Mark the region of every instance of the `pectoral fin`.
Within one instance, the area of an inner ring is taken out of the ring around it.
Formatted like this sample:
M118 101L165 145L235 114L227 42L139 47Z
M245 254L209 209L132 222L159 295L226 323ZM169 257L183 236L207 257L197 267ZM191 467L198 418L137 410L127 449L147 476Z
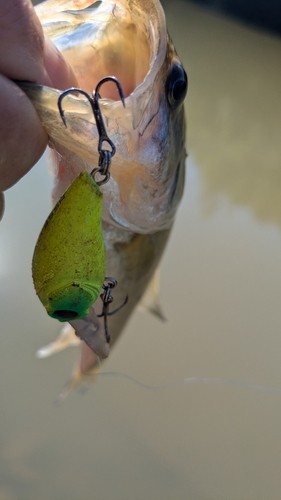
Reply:
M53 342L40 348L36 353L36 358L45 358L57 353L71 346L77 346L81 343L80 339L76 336L75 331L70 324L66 323L61 330L57 339Z
M158 317L163 322L168 321L164 314L162 307L160 303L159 295L160 285L160 270L156 269L152 278L148 285L148 286L138 305L138 309L148 311Z

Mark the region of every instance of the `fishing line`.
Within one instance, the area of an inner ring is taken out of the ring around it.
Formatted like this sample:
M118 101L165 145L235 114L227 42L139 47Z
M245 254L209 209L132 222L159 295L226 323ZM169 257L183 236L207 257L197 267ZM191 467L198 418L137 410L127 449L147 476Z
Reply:
M98 372L94 375L98 377L103 376L112 376L125 379L142 388L146 390L153 391L165 391L173 388L182 386L187 385L193 385L197 384L204 385L211 385L232 387L245 390L256 392L281 395L281 388L273 387L269 386L265 386L244 382L237 380L212 377L187 377L176 381L161 385L154 386L145 384L137 379L127 374L120 372Z
M94 373L84 372L80 370L85 379L89 377L88 382L93 378L97 379L100 377L111 377L123 379L147 391L158 392L164 392L174 388L189 385L204 385L217 386L232 387L238 389L254 392L281 395L281 388L276 387L253 384L237 380L214 377L186 377L166 384L156 385L155 386L144 383L130 375L122 372L103 372L95 371ZM55 400L54 402L56 406L60 406L74 387L72 379L64 386L62 391ZM86 385L80 386L79 391L84 395L87 391L90 385ZM98 356L98 366L102 365Z

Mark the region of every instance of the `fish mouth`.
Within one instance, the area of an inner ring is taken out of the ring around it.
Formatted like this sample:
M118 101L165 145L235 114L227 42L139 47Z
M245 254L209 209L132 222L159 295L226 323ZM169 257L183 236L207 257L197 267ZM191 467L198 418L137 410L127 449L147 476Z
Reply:
M144 8L138 0L118 0L114 2L107 0L92 2L88 0L80 0L78 7L76 2L65 0L63 7L55 6L49 14L43 4L38 6L37 11L45 33L49 36L71 66L82 89L91 94L101 79L109 75L114 75L121 83L124 94L127 99L126 106L131 109L133 116L133 130L138 126L151 95L156 77L166 55L167 41L166 24L163 9L158 1L148 0ZM116 101L118 97L115 86L111 83L105 83L102 90L102 97ZM71 6L76 8L71 11Z

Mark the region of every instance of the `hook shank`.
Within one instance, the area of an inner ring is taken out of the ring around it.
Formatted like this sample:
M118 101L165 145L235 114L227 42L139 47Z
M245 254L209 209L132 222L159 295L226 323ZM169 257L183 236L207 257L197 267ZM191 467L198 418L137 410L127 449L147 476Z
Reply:
M100 185L106 183L110 177L110 167L112 158L116 152L116 148L112 140L108 137L106 129L99 104L99 100L101 97L99 93L100 89L105 82L113 82L117 88L123 105L125 108L125 99L122 87L117 78L113 76L108 76L100 80L95 89L92 97L84 90L77 88L70 88L61 93L58 99L58 107L60 115L65 127L67 127L67 125L64 111L62 107L62 100L68 95L74 93L79 93L86 97L91 106L97 127L99 138L98 146L99 158L98 168L94 169L91 173L94 177L97 172L105 178L96 183ZM111 152L107 149L103 149L103 143L107 142L111 149Z

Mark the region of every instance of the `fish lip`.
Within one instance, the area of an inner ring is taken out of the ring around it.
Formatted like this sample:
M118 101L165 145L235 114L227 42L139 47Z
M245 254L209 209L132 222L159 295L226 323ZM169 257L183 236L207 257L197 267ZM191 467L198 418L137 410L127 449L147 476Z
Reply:
M165 14L162 5L158 2L151 2L151 7L153 6L155 16L151 20L152 14L147 17L151 41L151 52L148 72L146 74L143 80L125 99L125 110L121 102L122 101L112 101L108 100L108 111L112 107L116 107L120 108L120 112L125 114L129 108L131 109L133 130L137 129L143 117L145 111L153 94L155 83L158 81L161 70L166 57L167 47L167 30ZM126 3L128 9L132 8L130 1L126 0L121 3ZM106 2L111 0L103 0ZM154 22L156 18L158 22ZM141 132L144 133L145 129Z

